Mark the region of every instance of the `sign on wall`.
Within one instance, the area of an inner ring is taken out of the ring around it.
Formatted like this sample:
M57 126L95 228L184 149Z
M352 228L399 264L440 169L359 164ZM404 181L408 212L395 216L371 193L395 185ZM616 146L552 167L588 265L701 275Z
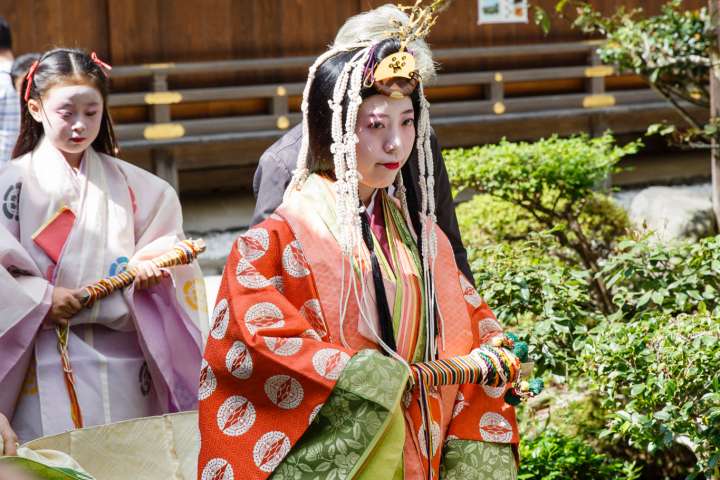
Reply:
M527 0L478 0L478 9L479 13L478 20L478 24L515 23L528 23L528 9Z

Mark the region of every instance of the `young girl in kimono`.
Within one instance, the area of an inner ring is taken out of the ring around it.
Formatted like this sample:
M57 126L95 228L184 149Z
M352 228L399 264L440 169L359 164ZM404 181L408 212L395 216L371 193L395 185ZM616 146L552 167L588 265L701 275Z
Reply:
M411 67L419 50L392 39L329 50L311 68L302 104L305 130L297 169L282 205L269 218L239 238L229 254L213 315L201 376L199 418L201 437L198 476L200 480L244 478L310 479L314 478L421 479L515 478L518 434L513 407L504 401L505 394L517 377L517 362L491 310L457 268L449 242L434 222L433 185L427 105L418 73ZM489 359L503 378L493 382L446 381L467 366L446 364L448 358L469 355L480 363ZM415 148L421 171L422 211L408 211L400 169ZM442 387L420 382L418 371L432 365Z
M201 331L204 313L202 282L196 265L173 268L170 273L161 271L149 260L168 251L183 237L180 203L175 192L166 182L115 157L117 148L107 104L109 65L81 50L57 49L44 53L31 68L23 84L21 129L12 160L0 172L0 357L0 411L12 419L12 425L21 441L85 426L195 408L197 379L201 360ZM122 271L132 264L139 272L133 285L85 308L81 305L81 288ZM70 395L59 354L57 328L70 324L67 346L77 399Z

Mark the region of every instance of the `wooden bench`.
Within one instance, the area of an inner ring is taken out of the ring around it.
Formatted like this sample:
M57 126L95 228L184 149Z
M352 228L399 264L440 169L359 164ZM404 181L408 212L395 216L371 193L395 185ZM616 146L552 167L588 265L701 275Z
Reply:
M486 59L544 57L574 54L585 60L581 64L575 65L447 73L440 72L435 81L426 88L431 104L432 123L443 146L463 146L498 140L502 136L514 139L530 139L555 133L567 134L583 130L596 135L610 127L619 133L642 132L649 123L672 115L671 106L635 77L617 74L612 67L601 65L596 52L599 41L446 49L434 50L435 58L442 64L448 62L475 62ZM257 160L257 152L278 138L302 118L296 108L304 86L304 81L255 85L168 89L168 78L174 76L306 69L316 57L295 57L184 63L169 63L114 67L112 73L113 79L152 79L149 91L110 94L110 108L143 107L149 109L148 122L117 124L116 129L123 151L149 151L154 172L178 188L178 171L188 167L173 153L180 147L250 142L255 146L249 158L221 158L207 164L207 168L231 167L236 164L253 165ZM262 99L269 105L268 109L250 114L207 118L174 118L171 113L174 105L186 103L247 100ZM202 171L203 162L194 161L189 168Z

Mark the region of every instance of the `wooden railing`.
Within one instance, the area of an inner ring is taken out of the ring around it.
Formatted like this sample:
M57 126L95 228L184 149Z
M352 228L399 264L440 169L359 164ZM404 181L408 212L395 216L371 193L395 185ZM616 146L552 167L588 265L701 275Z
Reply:
M289 128L300 121L300 113L290 111L288 97L302 95L303 82L172 90L168 90L168 77L189 74L220 74L266 70L278 71L308 67L315 57L300 57L184 63L170 63L115 67L112 72L113 78L152 77L152 91L111 94L109 100L110 107L149 106L151 122L119 124L115 127L123 149L151 149L154 168L157 174L177 187L178 171L171 149L180 145L265 139L269 141L282 135ZM440 62L505 58L537 55L580 54L587 60L583 64L571 66L439 74L432 87L482 86L485 92L481 100L469 100L434 102L431 106L432 124L436 126L465 124L497 120L503 117L521 118L543 115L549 119L570 115L589 116L592 133L604 130L603 114L620 107L630 112L634 109L668 108L665 102L649 89L606 91L606 78L616 74L612 67L601 65L596 53L597 41L582 42L436 50L435 57ZM267 114L195 119L172 119L170 106L184 102L239 100L244 99L265 99L271 101ZM585 79L584 91L534 96L506 97L506 84L518 82L541 83L547 81L574 79Z

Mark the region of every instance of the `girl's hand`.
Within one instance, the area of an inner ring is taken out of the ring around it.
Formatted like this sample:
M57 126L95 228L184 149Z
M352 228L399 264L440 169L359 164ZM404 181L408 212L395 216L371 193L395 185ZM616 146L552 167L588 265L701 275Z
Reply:
M53 290L52 297L52 304L45 319L45 323L51 326L66 326L71 318L83 308L80 301L81 289L69 289L55 286Z
M159 284L163 278L169 275L167 272L162 270L150 260L138 262L134 267L136 270L136 277L134 283L135 288L138 290L149 288Z
M15 433L12 429L7 419L4 415L0 414L0 436L2 439L3 449L0 449L0 455L12 456L17 455L17 445L18 439Z

